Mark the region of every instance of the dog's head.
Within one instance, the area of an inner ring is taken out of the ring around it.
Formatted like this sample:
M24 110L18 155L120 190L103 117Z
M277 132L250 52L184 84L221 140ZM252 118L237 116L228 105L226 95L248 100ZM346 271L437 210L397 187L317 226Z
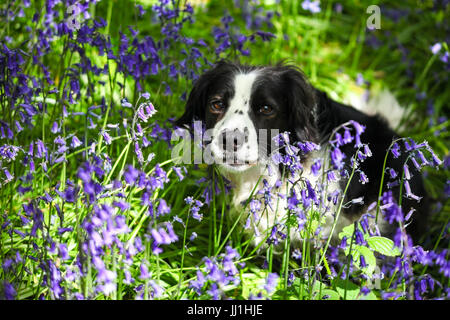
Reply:
M296 68L290 65L280 64L273 66L253 66L241 65L225 61L221 61L205 73L196 81L187 101L185 112L175 124L179 126L190 125L196 120L201 121L210 133L210 149L215 161L227 171L232 172L240 172L248 169L257 163L266 160L273 148L272 139L275 135L286 131L291 133L291 142L300 141L318 141L315 119L315 98L314 91L301 72Z

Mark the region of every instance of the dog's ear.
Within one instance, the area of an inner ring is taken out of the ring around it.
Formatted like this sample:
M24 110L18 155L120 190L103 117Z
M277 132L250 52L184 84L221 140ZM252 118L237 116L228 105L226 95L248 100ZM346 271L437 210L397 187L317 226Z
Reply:
M203 121L205 116L204 113L204 106L206 103L206 94L208 83L207 78L204 74L197 79L188 97L185 107L185 112L180 118L175 121L175 125L179 127L191 127L194 120Z
M288 108L290 121L289 126L294 139L298 141L309 141L317 143L319 138L316 120L316 102L314 90L307 80L303 73L295 66L285 65L281 67L283 70L282 75L282 79L286 92L286 101Z

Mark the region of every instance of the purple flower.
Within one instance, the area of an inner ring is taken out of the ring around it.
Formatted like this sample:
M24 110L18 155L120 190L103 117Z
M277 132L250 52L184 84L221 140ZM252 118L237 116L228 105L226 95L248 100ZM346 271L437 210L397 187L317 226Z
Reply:
M189 205L193 203L194 200L193 197L189 196L184 199L184 201L187 202L185 203Z
M254 214L260 211L261 209L261 203L260 201L256 199L252 199L249 204L250 210Z
M60 244L59 247L59 253L62 260L66 260L70 259L70 257L68 253L67 246L66 244Z
M298 142L297 145L299 147L303 154L306 154L310 152L315 150L319 150L320 148L320 146L319 145L312 142L307 141L305 142Z
M343 141L344 144L347 144L352 142L354 138L353 137L350 132L350 130L346 128L344 132Z
M363 173L365 172L360 171L360 177L359 181L363 184L368 183L369 181L368 177Z
M59 133L60 132L60 128L58 127L58 123L55 121L52 126L50 130L53 134Z
M270 294L274 292L278 283L279 278L278 274L274 273L269 273L267 278L266 280L266 284L264 285L264 289Z
M357 76L356 81L357 85L362 86L364 83L364 79L362 74L360 73L358 73Z
M361 268L366 268L367 266L367 264L363 255L360 255L360 262Z
M390 168L389 167L389 172L391 179L392 179L396 178L398 174L397 173L394 169Z
M191 209L191 213L193 218L199 221L202 221L203 217L203 215L199 213L200 208L196 206L193 206Z
M400 148L398 144L399 143L395 143L392 147L391 149L392 155L393 153L394 158L398 158L400 155Z
M361 291L361 293L365 296L369 294L371 290L366 286L363 286L360 291Z
M7 183L13 180L13 177L7 169L6 168L3 170L6 178L4 182L5 183Z
M139 171L132 166L130 164L127 169L124 173L124 178L127 183L131 185L133 185L136 181L139 176Z
M117 207L122 211L125 211L130 208L130 204L124 201L118 200L120 201L113 201L113 203L112 204Z
M203 205L204 204L200 201L198 200L194 200L192 197L188 197L184 199L187 204L192 204L192 205L190 209L190 213L191 213L193 218L199 221L202 221L203 217L203 215L199 213L200 209Z
M409 181L405 180L404 183L406 194L407 198L413 199L417 201L418 201L422 198L418 196L413 194L410 187Z
M321 11L320 4L320 3L318 0L314 1L308 0L304 0L302 3L302 7L303 9L311 12L312 13L317 13Z
M441 272L445 277L450 278L450 261L447 261L440 267L439 272Z
M110 136L106 131L102 131L102 133L101 133L103 137L106 144L109 145L111 144L112 140Z
M355 147L360 147L362 144L360 140L361 133L362 134L365 130L365 126L364 126L353 120L350 120L350 122L354 127L356 131L355 138Z
M164 199L160 199L160 200L157 211L157 216L162 216L167 214L170 213L170 207L169 207Z
M434 55L435 55L441 50L442 46L442 44L438 42L439 43L436 43L432 46L430 46L430 50L433 54Z
M385 220L387 220L391 225L394 221L398 222L402 222L404 220L403 217L403 213L400 207L398 206L393 197L392 191L388 191L383 193L382 198L382 204L381 208L384 215Z
M214 300L219 300L220 298L221 293L216 283L212 283L211 286L211 287L207 292L212 298Z
M143 280L147 279L151 277L151 275L148 271L148 268L145 262L142 262L140 266L140 272L139 279Z
M17 293L15 289L9 282L5 280L3 283L4 291L4 296L6 300L14 300Z
M203 287L206 282L206 278L203 273L199 270L197 270L196 275L196 280L192 280L189 285L190 287L191 288L192 288L200 295Z
M347 246L347 240L348 240L346 236L344 236L341 241L341 242L338 247L340 249L341 249L345 250Z
M138 117L144 122L146 123L150 117L151 117L157 112L152 103L146 103L144 104L143 104L138 108L137 113Z
M181 171L182 169L178 167L173 167L173 169L175 173L178 177L181 182L184 178L184 177ZM187 172L186 168L184 166L183 168L185 173Z
M312 173L316 176L320 173L321 165L321 159L317 159L313 164L311 167L311 169Z
M335 174L334 170L330 170L328 171L327 172L327 178L328 182L332 182L337 181L337 178Z
M80 140L74 135L72 138L71 146L72 148L76 148L82 144Z
M15 146L5 144L5 145L0 146L0 157L6 160L7 162L15 160L16 157L20 148Z
M344 167L344 163L343 161L346 156L341 151L339 148L334 148L332 152L331 153L331 161L333 165L333 166L336 170L340 170Z
M178 241L178 237L175 233L172 225L170 222L166 222L166 229L165 229L161 227L157 229L151 229L150 233L153 239L153 251L155 254L159 254L163 250L158 246L163 245L167 245L172 243Z
M302 258L302 254L300 250L301 249L296 248L292 253L292 257L295 259L300 261Z
M364 238L364 236L362 232L358 229L356 229L355 232L355 243L358 245L364 245L366 242Z
M132 105L128 102L126 98L124 98L121 102L122 106L128 108L132 108Z

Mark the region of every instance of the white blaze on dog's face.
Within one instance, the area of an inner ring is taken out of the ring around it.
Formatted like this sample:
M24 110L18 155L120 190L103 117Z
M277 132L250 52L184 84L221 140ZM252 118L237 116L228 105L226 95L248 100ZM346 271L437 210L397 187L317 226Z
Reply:
M234 95L229 99L228 106L225 110L218 110L226 106L216 105L219 101L223 103L219 96L215 98L210 106L211 112L223 113L212 129L211 151L216 163L228 171L243 171L256 164L258 160L258 145L257 132L254 124L250 116L250 105L252 88L258 75L258 71L252 71L248 73L239 73L234 76Z

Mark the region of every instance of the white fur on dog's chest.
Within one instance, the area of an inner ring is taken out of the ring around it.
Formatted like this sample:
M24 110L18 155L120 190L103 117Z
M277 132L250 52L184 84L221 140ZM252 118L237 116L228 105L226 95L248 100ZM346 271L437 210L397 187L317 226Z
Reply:
M264 240L273 227L278 223L282 224L286 221L288 213L287 206L287 198L291 192L291 184L284 179L277 189L275 186L277 180L280 180L280 174L278 169L275 165L271 164L271 170L267 169L267 165L261 166L257 165L244 172L238 173L222 172L223 175L233 183L233 209L230 213L230 218L234 221L240 217L241 221L240 224L244 233L253 238L252 242L256 247ZM329 201L329 208L324 215L325 221L323 225L321 234L323 238L329 238L335 218L334 218L338 206ZM310 182L311 186L319 192L316 187L321 182L322 174L314 175L311 170L312 160L304 164L304 169L301 178L306 179ZM252 194L254 190L252 198L260 200L261 204L260 218L256 222L250 211L248 204L243 213L244 205ZM263 179L267 181L268 185L272 187L272 206L265 206L263 196L257 192L264 187ZM341 215L335 228L333 235L334 238L342 228L352 222L344 216ZM290 231L290 239L292 244L297 244L301 242L301 236L298 228L292 227ZM340 187L338 182L328 183L327 192L331 193L335 191L340 191ZM319 151L312 153L309 159L324 158L324 152ZM244 230L244 226L250 216L251 224ZM299 186L294 189L299 195ZM259 180L259 186L255 187ZM270 171L273 175L268 175Z

